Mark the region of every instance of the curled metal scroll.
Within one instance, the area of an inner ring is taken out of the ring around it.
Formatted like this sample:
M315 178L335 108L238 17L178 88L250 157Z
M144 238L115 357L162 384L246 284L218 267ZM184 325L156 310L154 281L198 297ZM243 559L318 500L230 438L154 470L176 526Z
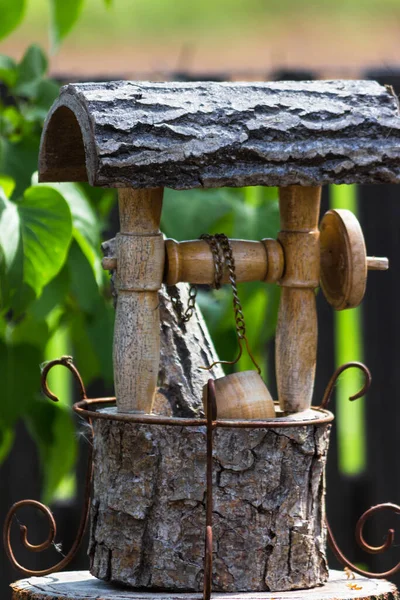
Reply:
M391 510L396 514L400 514L400 506L390 503L382 503L367 510L360 518L356 526L356 540L361 549L371 554L375 554L382 553L389 549L392 545L394 540L394 529L389 529L384 543L380 546L371 546L365 540L363 534L363 528L366 521L372 516L385 510ZM328 541L333 552L340 563L358 574L371 578L382 579L391 577L400 571L400 561L394 567L387 571L383 572L370 572L360 568L355 565L348 560L340 549L327 520Z
M385 510L390 510L396 514L400 514L400 506L390 503L383 503L372 507L363 513L357 523L355 533L356 541L362 550L370 554L377 554L385 552L393 545L395 532L392 528L388 530L384 543L379 546L372 546L366 542L363 532L364 525L370 517ZM323 399L319 408L326 409L331 398L335 384L339 376L346 370L350 368L357 368L363 372L365 379L363 387L355 394L348 399L352 401L362 397L369 389L371 382L371 374L368 368L362 362L348 362L337 369L331 378L325 391ZM340 549L327 519L326 522L328 537L328 542L335 556L342 565L363 576L371 578L381 579L390 577L400 571L400 561L391 569L385 572L370 572L358 567L346 558L346 557Z
M330 401L334 388L336 382L339 377L342 373L348 369L352 368L356 368L362 371L364 375L365 379L363 387L355 394L349 397L349 401L353 401L365 395L368 391L370 387L372 379L371 374L367 366L360 362L356 361L352 361L344 364L337 368L331 378L327 386L321 404L319 408L326 409Z
M29 499L17 502L11 507L6 517L3 532L3 539L5 551L12 565L25 575L32 576L44 576L63 569L71 562L79 548L85 532L88 520L91 489L92 471L92 443L90 443L84 498L84 506L75 540L67 555L55 565L47 569L37 571L25 568L17 560L12 549L11 538L11 531L13 520L19 510L24 507L31 507L39 510L48 519L49 531L47 539L41 543L36 545L29 542L27 526L19 524L22 545L27 549L33 552L41 552L54 545L56 536L56 524L53 516L49 508L40 502ZM79 386L81 400L87 399L85 388L80 375L73 363L71 357L64 356L59 359L51 361L43 367L41 383L43 393L54 402L59 400L50 390L47 383L47 377L50 370L57 365L65 366L72 372ZM90 419L88 420L92 437L93 433Z

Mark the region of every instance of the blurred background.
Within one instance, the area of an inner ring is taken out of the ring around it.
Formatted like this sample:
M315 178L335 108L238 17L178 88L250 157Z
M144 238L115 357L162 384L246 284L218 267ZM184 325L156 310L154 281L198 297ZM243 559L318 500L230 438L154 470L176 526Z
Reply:
M51 73L75 75L108 76L156 73L162 71L188 70L194 73L266 73L277 68L311 68L324 71L324 76L353 76L366 67L383 67L395 64L400 42L400 5L398 0L338 0L334 2L319 0L190 0L115 0L108 5L100 0L86 0L83 4L79 20L57 53L51 57ZM2 44L2 51L16 58L21 57L28 43L38 43L49 50L49 26L51 19L50 0L29 0L24 21Z
M0 0L0 335L0 372L2 392L0 408L0 523L13 502L30 497L50 503L58 525L57 539L65 554L72 544L80 514L86 465L87 443L85 431L69 409L77 397L68 375L58 368L50 384L62 401L55 406L39 394L40 363L65 354L72 354L92 397L113 395L111 354L114 312L107 275L101 269L100 241L111 238L119 228L115 192L82 185L38 186L35 175L42 122L62 82L120 79L181 80L252 80L357 78L376 79L400 92L400 0L337 0L333 2L298 0L25 0ZM397 307L400 290L400 207L398 186L328 186L323 191L322 214L330 207L350 209L357 214L363 228L369 254L389 257L391 267L388 273L370 273L366 297L361 308L337 313L318 294L319 346L314 405L318 405L334 368L349 360L364 360L373 373L373 385L366 398L350 404L347 398L361 387L360 375L349 372L341 377L331 408L336 415L329 460L327 510L335 535L350 559L373 570L389 569L399 558L394 547L386 556L364 556L355 545L353 530L360 513L378 502L400 502L399 452L400 412L398 393L400 382L400 324ZM230 237L253 239L275 237L280 227L276 188L242 188L177 193L166 189L162 227L167 236L180 240L196 238L203 233L225 232ZM256 283L239 286L250 342L270 389L276 394L274 371L274 335L280 288ZM198 299L220 357L234 358L236 346L230 289L200 292ZM32 511L21 512L20 520L29 525L30 540L38 544L47 534L46 521ZM32 557L17 549L22 563L39 570L60 559L60 547ZM388 526L395 527L394 517L381 516L365 530L374 545L383 542ZM0 553L0 597L9 598L8 584L19 576ZM87 569L86 541L70 569ZM44 228L37 232L31 218L32 206L40 210ZM38 233L39 246L25 243L31 231ZM39 258L40 245L47 250L45 266ZM23 253L7 241L18 237ZM5 227L16 213L15 232ZM245 356L237 368L252 368ZM14 545L18 547L18 527L14 525ZM331 555L330 567L341 568ZM192 202L181 202L190 193Z

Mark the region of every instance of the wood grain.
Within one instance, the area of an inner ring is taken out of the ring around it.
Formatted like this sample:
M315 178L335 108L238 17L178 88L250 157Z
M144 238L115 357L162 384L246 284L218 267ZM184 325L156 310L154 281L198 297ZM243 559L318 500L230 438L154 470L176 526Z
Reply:
M274 418L275 414L274 402L264 382L258 372L254 371L242 371L237 373L233 373L221 378L215 379L215 385L217 416L218 419L261 419L259 420ZM206 412L207 385L203 387L203 401L205 412Z
M278 238L283 248L285 264L284 274L279 283L282 288L276 335L276 371L279 402L282 410L289 413L307 409L311 405L315 376L317 345L317 322L315 289L319 284L320 262L318 221L319 215L321 188L313 187L290 186L280 189L280 203L281 229Z
M138 190L124 189L119 191L119 201L121 232L117 235L116 242L117 273L116 284L118 295L114 334L113 353L115 389L118 411L123 412L151 412L158 377L160 357L160 324L158 291L161 287L164 268L165 248L163 239L159 229L163 193L163 189L147 190Z
M373 81L339 81L249 83L177 82L156 83L123 81L106 83L70 84L63 88L44 125L39 162L39 181L80 181L85 179L95 186L145 188L164 187L181 189L255 185L284 186L297 184L306 186L333 183L400 183L400 121L397 97L389 90Z
M166 288L163 285L158 294L161 330L160 339L160 360L158 376L158 384L159 388L153 403L153 413L171 416L190 417L203 415L202 396L202 389L208 379L221 377L225 374L218 363L210 372L199 369L202 364L211 364L219 360L199 307L195 306L193 315L189 322L183 324L179 321ZM181 283L176 285L176 290L183 305L187 306L189 295L189 288L187 284ZM115 256L116 240L114 238L103 243L102 248L105 257ZM111 271L111 289L116 305L118 298L118 291L116 287L116 271Z
M209 244L203 240L194 240L178 242L169 238L166 242L166 261L165 282L169 285L184 282L213 285L215 280L215 267L212 253ZM277 281L283 272L283 253L280 246L278 242L274 240L252 241L231 239L230 242L235 262L236 279L238 283L254 281ZM222 283L229 283L229 271L224 263ZM274 246L279 246L276 251Z
M386 258L367 257L363 233L360 225L356 217L351 211L344 209L328 210L321 222L321 287L328 302L337 310L341 310L356 307L362 302L366 288L368 270L387 270L389 265Z

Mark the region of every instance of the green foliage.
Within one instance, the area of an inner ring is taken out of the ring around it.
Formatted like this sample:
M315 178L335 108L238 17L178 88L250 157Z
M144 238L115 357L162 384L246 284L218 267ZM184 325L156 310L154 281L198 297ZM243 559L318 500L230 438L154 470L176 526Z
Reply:
M42 49L32 44L19 63L0 54L0 81L7 86L7 94L0 104L0 380L2 384L2 404L0 414L0 461L5 458L13 442L13 430L18 420L23 419L36 443L43 466L43 500L50 501L61 482L71 472L76 458L77 447L70 406L70 381L59 375L49 382L55 391L64 395L56 405L39 396L40 363L61 353L72 353L86 384L100 377L107 385L112 385L112 345L114 314L107 278L101 267L100 245L102 233L115 202L115 192L77 184L38 184L36 174L40 137L45 116L58 93L59 85L47 78L48 61ZM276 190L250 189L178 192L166 191L162 228L168 236L183 239L196 238L204 232L223 232L231 237L254 239L277 235L278 221ZM240 294L247 323L248 338L258 361L264 362L266 341L274 334L278 293L276 287L256 284L240 286ZM218 291L200 292L199 299L221 358L233 358L238 350L234 327L231 291L226 287ZM54 47L58 46L74 25L82 10L85 0L51 0L52 15L51 32ZM24 3L14 0L11 17L0 25L0 36L13 28L23 16ZM252 367L246 354L241 361L240 368ZM103 0L108 8L112 0Z
M206 191L195 190L187 192L177 192L166 190L162 216L162 228L166 235L178 240L198 238L202 233L213 233L222 232L232 238L256 240L268 237L276 237L279 227L279 216L277 190L273 188L257 188L225 189ZM250 284L240 284L238 288L246 321L247 335L252 350L260 366L265 366L267 342L274 334L276 325L279 290L278 286L255 282ZM203 312L218 353L222 360L231 360L236 357L238 349L234 325L231 290L226 286L221 290L209 292L198 292L198 302ZM235 369L255 368L246 352Z
M77 355L86 383L101 376L111 387L112 381L111 343L113 328L113 313L107 281L100 264L101 225L105 225L115 197L113 193L74 184L38 185L36 174L40 137L44 119L58 92L58 85L46 77L47 60L40 48L31 45L19 64L4 56L0 56L0 78L7 84L8 94L0 106L0 379L2 383L2 404L0 414L0 460L4 459L12 445L14 428L17 421L23 419L36 442L43 467L43 499L49 501L60 483L73 467L76 456L76 436L69 403L69 384L62 390L68 394L62 403L54 404L40 396L40 365L54 349L61 330L65 332L66 344L57 346L62 354L79 347Z
M0 22L0 39L2 39L10 33L19 25L23 18L25 12L26 4L26 0L0 0L0 13L1 17Z
M51 14L51 26L50 30L52 47L55 51L62 41L75 25L82 11L84 4L84 0L68 0L67 2L64 0L50 0Z

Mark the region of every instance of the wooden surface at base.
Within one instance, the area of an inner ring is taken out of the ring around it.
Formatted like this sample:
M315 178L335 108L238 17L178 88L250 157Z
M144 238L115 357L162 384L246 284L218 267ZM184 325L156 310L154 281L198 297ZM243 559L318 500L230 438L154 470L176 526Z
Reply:
M12 584L13 594L13 600L38 600L42 599L77 600L151 600L156 597L162 600L201 600L201 593L182 593L170 592L154 593L134 591L115 587L98 580L85 571L54 574L46 577L25 579ZM394 585L384 580L368 579L358 576L353 580L348 580L343 571L330 571L330 579L326 585L309 590L267 593L260 592L248 593L213 593L212 598L219 598L247 600L279 600L283 599L298 600L308 599L312 600L348 600L353 599L396 600L400 598L398 591ZM349 585L355 585L358 589L351 590Z

